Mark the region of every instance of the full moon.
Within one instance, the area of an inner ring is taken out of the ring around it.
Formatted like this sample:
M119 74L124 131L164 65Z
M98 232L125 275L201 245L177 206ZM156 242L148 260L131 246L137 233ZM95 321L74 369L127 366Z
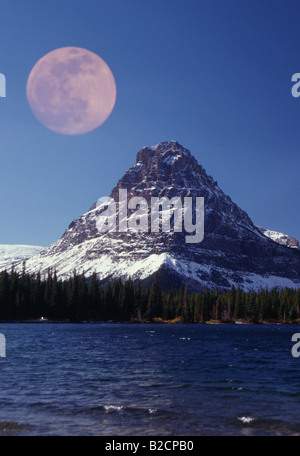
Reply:
M116 99L116 86L114 77L109 67L104 60L94 53L88 50L76 47L64 47L52 51L41 58L35 65L29 75L27 83L27 97L31 110L39 121L48 128L56 132L67 135L78 135L90 132L104 123L111 113L114 107Z

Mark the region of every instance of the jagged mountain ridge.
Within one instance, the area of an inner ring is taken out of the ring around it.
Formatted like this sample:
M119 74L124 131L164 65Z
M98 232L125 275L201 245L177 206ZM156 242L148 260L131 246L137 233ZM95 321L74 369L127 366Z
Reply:
M294 238L283 233L272 230L266 229L261 227L257 227L263 234L279 244L284 245L288 247L298 249L300 248L299 243L299 241Z
M232 201L189 152L176 141L166 141L150 147L144 147L137 153L136 164L127 171L112 190L110 197L118 201L119 188L126 189L128 193L128 200L134 196L142 196L149 204L152 196L171 198L178 195L182 199L186 196L203 196L205 203L204 240L197 244L185 244L184 233L145 233L119 232L100 234L96 224L102 208L94 204L89 211L72 222L61 238L55 243L26 262L26 269L30 272L46 273L49 268L55 269L59 277L65 278L71 275L75 269L88 277L95 271L102 282L120 277L149 282L155 272L159 271L162 281L169 287L187 283L191 289L215 288L226 289L233 284L249 290L264 287L300 287L300 252L277 243L263 234L253 223L247 214Z

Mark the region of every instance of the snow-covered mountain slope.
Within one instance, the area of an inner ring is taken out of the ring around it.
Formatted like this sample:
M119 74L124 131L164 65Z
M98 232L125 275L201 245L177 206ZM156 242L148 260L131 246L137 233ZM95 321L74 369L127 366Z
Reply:
M73 274L74 268L79 273L83 273L88 277L95 272L101 282L117 278L139 280L147 284L151 281L155 272L159 272L162 288L176 287L186 283L192 289L200 290L206 287L212 288L227 289L233 284L248 290L263 287L291 287L295 288L300 286L300 250L288 248L269 238L256 227L246 213L240 208L221 190L216 181L206 173L189 151L175 141L166 141L150 147L144 147L137 153L136 164L128 170L113 189L110 195L111 199L107 206L94 204L90 210L72 222L59 240L48 248L26 261L26 271L46 273L51 268L56 270L58 277L66 278ZM151 232L151 211L152 197L167 198L179 197L183 201L185 197L204 197L204 238L202 242L194 243L186 243L186 232L166 232ZM149 228L146 232L120 229L124 219L128 218L128 222L136 217L140 206L136 210L130 209L124 214L119 196L120 189L127 192L127 204L133 197L142 197L148 209L148 213L140 218L140 222L149 220ZM104 210L115 208L117 212L108 217L109 222L117 215L119 221L114 232L102 233L99 229L99 219Z
M299 249L300 248L299 243L299 241L292 237L285 234L279 232L266 229L259 227L258 228L263 234L271 239L276 242L287 247Z
M7 269L9 270L12 266L12 265L16 265L28 259L45 248L45 247L33 245L14 245L0 244L0 270Z

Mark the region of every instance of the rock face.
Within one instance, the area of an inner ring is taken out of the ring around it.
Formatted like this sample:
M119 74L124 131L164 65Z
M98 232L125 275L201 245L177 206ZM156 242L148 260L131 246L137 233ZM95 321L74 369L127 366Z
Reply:
M299 241L292 237L279 232L274 231L265 229L264 228L258 227L258 228L263 234L271 239L276 242L287 247L299 249L300 248L299 243Z
M248 215L231 200L197 162L190 152L175 141L167 141L152 147L144 147L137 153L136 164L128 170L113 189L110 196L115 202L119 202L119 190L127 190L127 202L134 197L142 197L150 207L151 198L194 197L204 197L204 238L202 242L194 243L185 243L185 232L152 232L120 231L118 224L116 232L100 233L98 224L99 218L107 206L102 206L95 203L88 212L72 222L59 241L28 260L26 264L27 271L46 273L49 268L56 270L58 277L65 278L73 274L74 269L88 277L96 272L99 280L103 282L117 278L139 280L146 285L150 283L156 271L159 271L162 287L169 288L187 284L190 289L201 290L206 287L211 288L228 289L232 285L239 286L246 290L287 286L295 288L300 286L300 250L292 249L269 238L258 228L252 222ZM129 220L135 212L128 210ZM117 216L121 215L116 203ZM115 218L113 214L108 220Z

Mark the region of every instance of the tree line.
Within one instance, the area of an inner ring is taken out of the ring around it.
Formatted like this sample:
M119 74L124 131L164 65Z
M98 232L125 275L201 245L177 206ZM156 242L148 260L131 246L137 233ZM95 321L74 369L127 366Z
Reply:
M39 274L32 275L26 272L18 273L12 269L9 273L6 269L0 273L0 321L14 321L46 318L50 320L78 322L79 321L143 321L152 322L167 321L189 323L196 323L214 321L230 322L235 321L243 321L251 323L300 321L300 289L266 290L245 292L241 288L232 286L231 290L227 291L213 290L206 289L202 292L190 292L187 286L166 291L161 290L158 274L156 274L151 287L147 289L142 288L140 283L133 283L130 279L123 282L119 279L101 286L95 273L88 281L83 275L74 272L71 278L64 280L58 280L56 273L51 271L44 277Z

